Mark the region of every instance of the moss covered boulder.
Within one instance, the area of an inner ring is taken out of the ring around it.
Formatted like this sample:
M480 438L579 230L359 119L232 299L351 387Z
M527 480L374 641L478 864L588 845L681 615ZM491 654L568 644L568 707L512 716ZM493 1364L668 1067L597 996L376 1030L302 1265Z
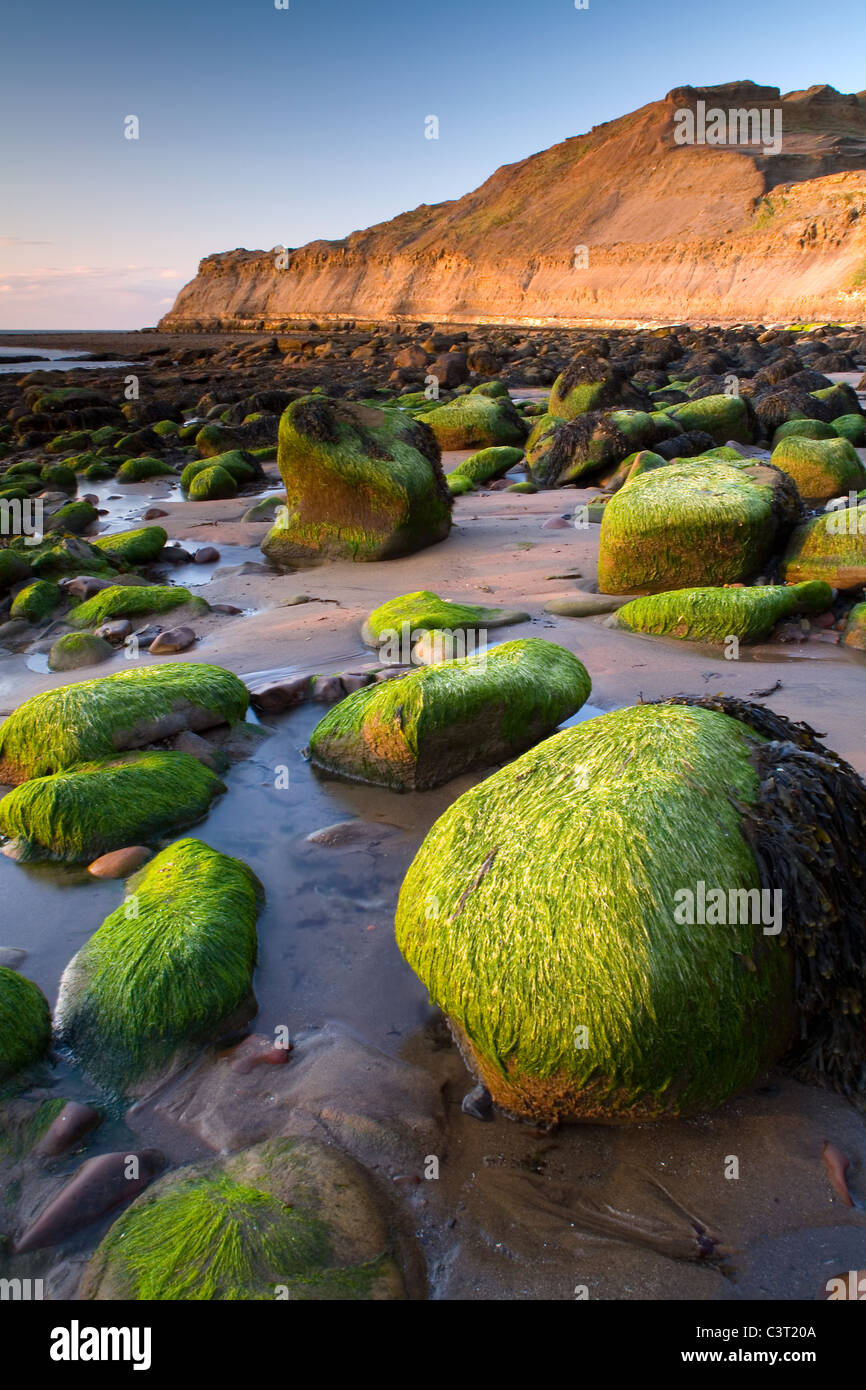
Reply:
M0 1085L4 1085L19 1073L41 1061L46 1055L50 1043L51 1025L49 1005L41 991L34 983L9 968L0 966Z
M750 1083L788 1050L800 1030L798 1066L852 1094L862 1083L863 925L850 895L865 835L858 807L866 807L866 790L853 771L818 745L811 733L759 707L721 700L637 706L595 718L555 735L460 797L433 826L403 881L396 919L397 944L450 1022L469 1066L506 1111L546 1124L562 1120L637 1121L707 1110Z
M794 614L813 614L825 612L830 608L833 596L830 586L820 580L802 584L744 587L685 589L651 595L632 600L617 611L615 625L634 631L669 636L691 641L722 643L732 636L743 642L757 642L767 637L777 622Z
M43 692L23 703L0 727L0 784L17 784L32 778L45 776L80 763L112 758L120 751L142 747L189 729L197 731L245 719L249 697L246 687L234 674L212 665L189 662L140 667Z
M794 479L801 496L806 499L824 501L848 491L866 486L866 471L853 445L845 438L823 439L811 439L798 435L789 435L776 445L770 461Z
M649 414L635 410L619 410L605 413L591 412L565 422L558 421L527 448L527 461L533 481L540 487L555 487L573 483L585 475L617 465L636 451L645 449L655 441L657 432Z
M167 532L160 526L149 525L131 530L92 538L90 544L98 550L112 557L123 567L145 564L155 560L159 556L167 541Z
M358 690L330 710L314 729L310 739L310 759L317 768L357 781L403 790L427 790L471 769L488 766L512 756L544 737L584 704L592 686L586 669L572 653L540 638L505 643L482 654L416 668L404 677Z
M206 601L180 586L154 585L110 585L76 607L68 616L69 623L77 627L95 627L113 618L135 616L153 613L162 613L188 603L196 612L207 612L209 607Z
M48 657L48 668L53 671L69 671L96 665L113 657L114 649L110 643L94 634L84 633L70 633L58 638L51 646Z
M368 646L380 646L398 639L410 640L414 629L442 629L465 634L530 620L529 615L522 611L451 602L430 591L422 590L403 595L388 601L370 613L362 627L362 638Z
M263 477L261 467L249 452L236 449L204 459L197 459L190 462L184 469L181 476L181 487L188 494L195 479L210 468L218 467L231 476L238 487Z
M55 1016L58 1038L91 1077L114 1090L126 1092L207 1042L216 1040L256 1012L251 980L257 953L256 919L262 895L257 878L242 861L220 854L199 840L186 838L166 848L127 884L127 897L77 953L62 975Z
M823 421L797 418L786 422L779 426L775 431L772 438L773 449L784 440L792 436L815 440L833 439L840 436L832 424Z
M508 446L522 448L527 432L524 420L509 399L467 393L424 413L425 423L429 426L442 450L483 449Z
M866 651L866 602L860 602L852 607L849 613L842 640L845 645L856 650Z
M30 573L30 563L23 553L9 549L0 549L0 593L6 592L9 588L27 578Z
M36 580L19 591L13 601L10 612L12 618L20 618L32 623L45 621L59 604L62 596L58 585L48 580Z
M116 474L117 481L123 483L137 483L154 477L174 475L175 471L167 462L158 458L149 456L141 456L128 459L121 464Z
M402 1276L391 1254L388 1233L363 1170L336 1149L311 1139L280 1138L208 1164L178 1169L156 1182L118 1218L91 1259L80 1289L81 1299L161 1301L379 1301L405 1298Z
M629 381L626 371L604 359L585 354L575 358L555 380L551 389L548 405L548 413L561 419L571 420L581 415L611 407L618 403L628 406L635 403L636 392Z
M274 563L287 567L339 558L366 561L396 558L445 539L450 530L452 501L442 472L438 445L427 426L398 411L384 411L312 394L291 404L280 418L278 460L286 491L286 505L262 544L262 550Z
M0 800L0 834L9 840L3 851L20 861L47 858L70 863L89 862L103 854L133 844L145 843L193 824L206 814L214 797L225 790L224 784L198 758L179 752L151 751L132 753L111 762L82 763L49 776L33 778L16 787Z
M238 488L235 478L226 470L218 466L211 466L197 473L190 483L188 495L191 501L206 501L226 499L236 496Z
M820 578L835 588L850 591L866 584L866 499L853 506L836 508L796 528L791 537L784 558L784 576L787 584Z
M98 511L91 503L84 500L76 500L62 506L47 518L44 525L45 532L59 531L76 535L81 535L98 521Z
M800 500L793 479L775 468L745 460L741 462L689 458L632 477L605 505L601 528L598 573L599 590L604 593L656 593L675 588L746 582L758 576L775 550L780 547L800 514Z
M752 429L748 407L745 397L721 394L704 397L672 406L667 413L684 433L698 431L708 433L720 446L731 440L745 444L752 443Z
M503 477L508 471L522 461L524 453L522 448L501 446L480 450L459 464L447 478L449 488L454 491L454 481L465 480L471 484L482 483Z
M847 414L836 418L832 422L832 427L838 436L846 439L856 448L866 447L866 417L861 414Z

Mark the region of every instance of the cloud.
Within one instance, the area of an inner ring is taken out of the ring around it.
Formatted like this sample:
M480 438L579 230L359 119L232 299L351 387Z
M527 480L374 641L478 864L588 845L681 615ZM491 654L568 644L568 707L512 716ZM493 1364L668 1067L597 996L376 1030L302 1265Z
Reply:
M0 246L28 246L51 245L54 244L50 241L32 240L28 240L16 237L0 236Z

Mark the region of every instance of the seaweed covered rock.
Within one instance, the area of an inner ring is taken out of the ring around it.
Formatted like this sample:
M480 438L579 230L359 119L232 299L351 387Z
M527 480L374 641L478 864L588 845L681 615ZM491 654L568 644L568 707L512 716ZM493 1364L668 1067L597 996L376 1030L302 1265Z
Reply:
M430 591L422 590L400 596L388 601L370 613L362 627L362 638L368 646L380 646L398 639L411 641L412 631L416 629L439 629L463 633L473 632L528 621L529 615L522 611L451 602Z
M181 605L189 604L197 612L207 612L209 607L205 600L180 586L156 585L112 585L100 591L76 607L68 616L68 621L72 626L92 628L114 618L166 612Z
M66 504L50 514L45 521L44 528L46 533L57 531L80 535L98 521L98 511L90 502L80 499Z
M775 550L780 547L800 514L801 504L794 481L776 468L746 460L740 463L714 459L688 459L636 475L607 502L602 520L598 568L599 589L605 593L656 593L675 588L745 582L758 576Z
M667 412L671 418L684 432L701 431L708 433L720 446L730 440L745 444L752 443L752 429L746 397L722 394L706 396L670 407Z
M849 612L842 640L843 644L856 650L866 651L866 602L861 602L854 605Z
M251 983L257 950L256 919L262 895L257 878L243 862L217 852L199 840L186 838L166 848L127 883L128 896L77 953L63 973L54 1019L60 1044L70 1050L87 1074L103 1085L124 1093L250 1018L256 1009Z
M395 411L384 411L310 394L291 404L280 418L278 460L286 491L286 504L262 544L262 550L274 563L288 567L339 557L365 561L396 558L445 539L450 530L452 501L442 472L438 445L426 425Z
M175 470L166 462L156 457L146 456L141 456L127 459L119 467L115 479L120 483L135 483L159 476L174 476Z
M453 493L455 480L465 481L471 484L483 483L500 478L524 459L523 448L500 446L480 450L459 464L447 478L449 488Z
M52 644L48 656L48 668L53 671L64 671L75 670L98 664L111 658L115 652L113 646L102 637L87 633L70 633L60 637Z
M157 559L166 544L168 534L161 526L149 525L128 531L95 537L89 542L93 547L111 557L123 567L145 564Z
M14 550L8 549L0 549L0 593L4 593L14 585L22 581L30 575L30 565L25 555Z
M856 589L866 584L866 499L855 505L833 509L797 528L791 536L784 558L784 576L787 584L820 578L835 588L845 590Z
M509 399L467 393L424 413L424 421L433 432L441 450L482 449L508 446L522 448L527 432L523 419Z
M226 787L198 758L179 752L151 751L131 753L110 762L82 763L48 776L32 778L16 787L0 800L0 834L9 840L3 851L20 861L45 858L71 863L89 862L106 853L133 844L147 842L193 824L205 815L213 798Z
M357 690L337 705L317 724L310 737L310 758L315 767L350 779L401 790L426 790L474 768L487 766L512 756L549 734L560 722L578 710L590 695L591 683L585 667L572 653L540 638L509 642L480 654L413 669L407 676Z
M11 605L10 614L12 618L21 618L32 623L42 622L48 618L61 601L60 587L52 581L41 579L33 582L18 592Z
M79 1290L81 1299L182 1301L203 1300L379 1301L405 1298L402 1276L390 1252L387 1231L363 1170L337 1149L306 1138L279 1138L204 1165L180 1168L163 1177L134 1202L113 1225L90 1261Z
M240 449L236 449L204 459L193 460L185 467L181 476L181 486L184 492L190 492L193 481L202 473L213 467L218 467L231 476L238 487L263 477L261 466L250 453Z
M575 482L582 476L619 463L629 455L654 443L657 431L649 414L633 410L619 410L606 413L589 412L567 421L556 421L547 431L536 436L535 442L528 446L526 455L532 479L540 487L550 488Z
M604 359L584 354L575 358L555 380L551 389L548 408L550 414L560 419L571 420L583 414L602 410L618 404L640 408L646 403L642 392L631 384L624 369Z
M189 729L198 731L244 719L249 699L247 688L234 674L212 665L189 662L140 667L43 692L23 703L0 727L0 784L17 784L32 778L45 776L80 763L108 759L125 750L143 747Z
M34 983L7 967L0 966L0 1084L4 1085L20 1072L37 1063L46 1055L50 1042L51 1022L49 1005L41 991Z
M215 465L204 469L196 473L189 486L189 497L191 501L208 501L232 498L237 495L238 485L234 477L222 467Z
M793 478L802 497L822 502L848 491L866 486L866 471L853 445L844 438L826 439L806 438L800 435L787 435L773 450L771 462Z
M862 1016L866 993L866 940L854 885L862 875L866 788L853 771L819 744L808 728L736 700L684 701L619 710L561 732L463 794L433 826L403 881L396 921L398 947L449 1019L469 1066L505 1110L538 1122L642 1120L707 1110L750 1083L795 1044L799 1073L864 1099Z
M817 581L802 584L766 586L686 589L660 593L635 599L618 609L615 624L628 630L712 643L722 643L732 636L743 642L757 642L767 637L776 623L794 614L814 614L828 611L834 595L829 585Z
M856 448L866 447L866 417L861 414L846 414L836 418L832 422L832 427L838 436L846 439Z

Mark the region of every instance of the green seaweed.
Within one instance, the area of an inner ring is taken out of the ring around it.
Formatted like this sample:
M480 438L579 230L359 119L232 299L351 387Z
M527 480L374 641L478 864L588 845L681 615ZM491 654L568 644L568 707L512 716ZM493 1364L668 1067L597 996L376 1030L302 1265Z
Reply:
M113 585L101 590L72 610L68 616L69 623L78 627L95 627L110 619L152 613L162 613L184 604L193 604L198 611L207 611L207 602L181 586L151 585Z
M733 636L744 642L756 642L765 639L777 622L794 613L817 613L827 611L832 604L832 591L826 583L814 581L801 585L682 589L638 598L626 604L616 612L616 625L630 630L680 638L685 640L723 643Z
M0 1082L5 1083L22 1071L40 1061L47 1053L50 1041L51 1022L49 1005L41 991L33 982L7 967L0 966Z

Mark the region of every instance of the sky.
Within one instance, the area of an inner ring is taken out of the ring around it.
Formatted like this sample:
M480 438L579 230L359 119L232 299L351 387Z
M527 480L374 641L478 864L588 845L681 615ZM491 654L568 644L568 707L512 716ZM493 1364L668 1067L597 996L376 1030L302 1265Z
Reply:
M583 10L569 0L309 0L255 0L78 0L72 5L51 1L7 6L0 57L0 329L123 329L154 325L208 253L242 247L298 246L317 238L338 238L414 207L462 196L498 168L641 106L681 84L708 85L745 78L791 90L825 82L846 93L866 88L863 58L866 16L863 0L838 0L819 8L810 0L690 0L591 0ZM425 139L425 122L438 117L439 139ZM130 115L138 118L138 139L124 138Z

